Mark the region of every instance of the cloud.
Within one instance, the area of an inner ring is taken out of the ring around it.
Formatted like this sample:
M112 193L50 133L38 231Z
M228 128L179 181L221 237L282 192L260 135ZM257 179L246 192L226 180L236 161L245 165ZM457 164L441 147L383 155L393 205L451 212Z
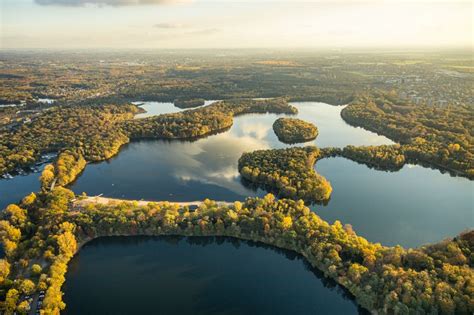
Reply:
M191 24L169 23L159 23L152 26L156 28L161 39L170 38L195 37L205 36L212 35L221 31L220 29L216 28L197 28Z
M206 29L201 29L192 31L187 33L186 35L208 35L218 33L220 30L216 28L208 28Z
M170 4L185 3L192 2L192 0L34 0L35 3L41 5L71 6L75 7L80 6L90 5L107 6L120 6L143 5L153 5Z
M161 29L179 29L186 28L187 26L183 24L177 23L157 23L159 24L155 24L153 27Z

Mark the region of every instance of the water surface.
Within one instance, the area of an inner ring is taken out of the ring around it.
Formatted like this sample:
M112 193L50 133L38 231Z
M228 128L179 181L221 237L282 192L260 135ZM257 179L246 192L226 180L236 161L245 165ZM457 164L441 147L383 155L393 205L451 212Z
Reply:
M323 278L319 273L308 265L299 255L257 243L225 238L198 237L194 238L164 237L112 237L97 239L86 245L70 263L64 287L67 314L180 314L324 314L358 314L357 307L344 290L333 282Z
M266 193L261 190L255 191L243 185L237 170L237 161L243 152L271 148L281 148L290 146L278 141L272 129L272 123L282 115L268 114L251 114L235 118L233 127L226 132L193 142L165 141L143 141L127 144L113 160L89 165L71 188L77 193L85 192L90 195L104 194L105 196L130 199L185 201L201 200L205 198L230 201L243 200L248 196L262 196ZM454 236L463 230L474 226L474 183L464 178L454 177L429 168L406 166L398 172L386 172L375 170L342 158L320 160L316 166L317 171L329 179L333 187L333 194L327 206L314 206L315 211L324 219L332 223L336 219L353 225L357 233L375 242L381 242L386 245L399 244L408 247L418 246ZM350 126L339 117L343 106L333 106L322 103L295 103L299 110L298 117L315 123L319 129L318 139L301 145L315 144L321 147L330 146L391 144L391 140L363 129ZM31 174L27 176L18 176L11 180L0 180L0 208L17 201L29 193L39 189L38 174ZM178 110L172 103L165 104L149 102L149 106L158 107L148 113L161 113L172 107Z
M20 175L15 176L11 179L0 179L0 210L4 209L8 205L12 203L16 203L20 201L25 196L32 192L37 192L40 188L40 184L39 179L40 173L30 173L24 176ZM40 167L41 171L44 167L44 165Z
M317 206L312 207L321 217L330 222L338 220L352 225L357 234L365 237L374 242L380 242L385 245L395 245L400 244L407 247L413 247L428 243L436 242L448 237L453 237L465 229L474 227L474 184L465 178L455 177L431 169L413 165L405 165L399 172L386 172L371 169L364 165L339 157L319 161L315 169L329 179L333 188L330 202L325 207Z
M223 133L193 142L163 141L143 141L128 144L119 155L110 161L88 166L72 188L77 193L85 192L90 195L102 194L112 197L131 199L184 201L201 200L205 198L228 201L243 200L248 196L262 196L267 192L260 190L253 190L243 185L237 170L237 162L242 153L259 149L282 148L291 146L280 142L272 130L272 123L282 115L270 114L252 114L236 117L231 129ZM454 177L429 168L405 166L400 172L388 172L378 171L342 158L320 160L316 166L317 171L329 179L333 187L333 194L327 206L312 207L322 218L332 223L337 219L344 223L352 224L357 233L375 242L381 242L386 245L400 244L407 247L412 247L454 236L465 229L474 226L473 215L473 183L464 178ZM299 110L297 117L313 122L319 127L318 139L299 145L335 146L392 144L389 139L361 128L355 128L345 123L340 116L343 106L333 106L322 103L293 103Z
M164 114L179 112L188 109L182 109L174 105L174 103L168 102L156 102L146 101L142 102L132 102L137 105L147 112L141 113L136 115L135 118L144 118ZM215 102L214 100L207 100L203 106L205 106Z

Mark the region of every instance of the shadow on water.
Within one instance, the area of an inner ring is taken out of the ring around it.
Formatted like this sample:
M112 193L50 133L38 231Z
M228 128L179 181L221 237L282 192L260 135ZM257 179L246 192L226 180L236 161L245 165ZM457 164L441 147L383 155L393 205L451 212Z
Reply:
M257 242L228 237L138 236L127 237L115 236L98 238L86 244L78 255L70 263L65 289L66 314L88 314L92 311L104 313L104 309L113 313L117 308L110 306L110 301L120 300L120 314L130 314L133 310L140 313L193 314L288 314L370 314L356 305L352 295L345 289L310 265L304 257L294 252ZM155 295L160 306L156 309L149 309L148 299ZM110 287L103 287L101 276L111 282ZM104 292L100 298L96 296L99 292ZM178 301L181 305L169 305ZM308 277L308 273L312 274L315 278ZM141 276L148 280L143 283ZM120 299L121 295L130 299ZM88 306L80 301L88 301Z

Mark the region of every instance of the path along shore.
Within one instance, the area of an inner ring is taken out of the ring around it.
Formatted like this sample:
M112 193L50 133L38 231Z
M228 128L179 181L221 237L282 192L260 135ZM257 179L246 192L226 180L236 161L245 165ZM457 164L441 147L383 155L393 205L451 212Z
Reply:
M135 203L139 206L145 206L149 204L149 203L162 204L166 203L170 204L174 204L178 205L182 207L186 206L191 207L198 207L205 202L203 201L187 201L183 202L165 201L156 201L134 200L120 199L103 197L99 196L93 196L89 197L81 197L73 202L73 208L79 209L83 208L89 204L97 204L110 205L117 204L125 202L131 202ZM219 205L223 205L227 206L233 204L233 202L219 201L214 201Z

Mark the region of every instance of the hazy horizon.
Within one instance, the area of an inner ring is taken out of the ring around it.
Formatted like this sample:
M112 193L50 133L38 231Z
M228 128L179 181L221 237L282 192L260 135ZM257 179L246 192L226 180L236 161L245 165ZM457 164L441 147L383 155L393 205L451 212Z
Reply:
M382 1L278 1L258 0L254 1L156 0L1 0L1 14L0 49L9 49L129 49L318 49L325 50L334 48L351 49L373 48L380 49L430 48L457 48L472 49L472 1L447 2L441 1L418 1L414 3L402 0Z

